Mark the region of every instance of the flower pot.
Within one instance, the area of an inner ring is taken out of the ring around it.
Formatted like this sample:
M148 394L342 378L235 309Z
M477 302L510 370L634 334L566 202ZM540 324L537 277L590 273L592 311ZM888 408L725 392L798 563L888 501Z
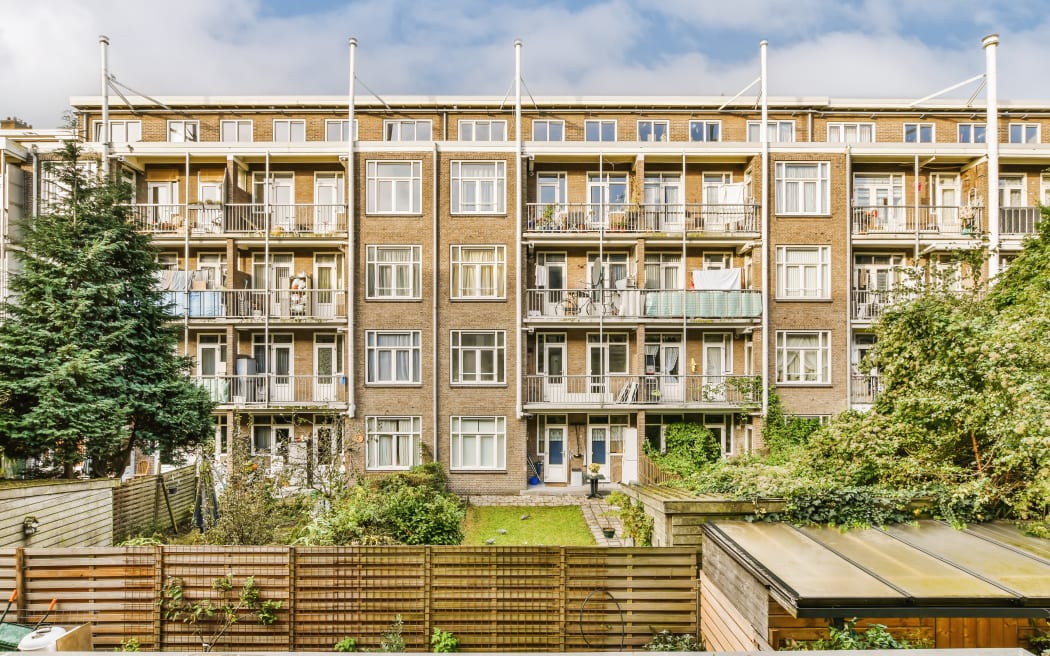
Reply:
M609 538L610 539L615 537L615 529L609 528L601 528L602 532L605 538Z

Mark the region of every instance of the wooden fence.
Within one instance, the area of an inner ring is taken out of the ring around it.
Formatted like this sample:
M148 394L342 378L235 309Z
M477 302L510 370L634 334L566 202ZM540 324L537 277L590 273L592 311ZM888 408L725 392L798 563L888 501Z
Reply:
M693 549L567 547L164 547L76 549L0 549L0 598L6 599L13 587L19 589L17 619L36 622L54 597L59 603L50 621L65 626L91 622L96 650L110 650L126 638L137 638L144 650L196 650L201 643L189 624L164 620L156 602L167 577L181 577L187 600L217 597L211 586L213 579L232 573L235 593L251 575L265 598L283 602L276 623L267 627L250 620L235 624L217 648L243 651L328 651L341 637L355 637L359 648L375 648L396 617L402 617L407 650L427 652L427 641L434 627L455 633L463 651L587 651L637 648L649 640L654 629L696 634L699 621L698 552Z
M113 493L113 541L117 542L141 532L146 532L156 529L171 529L173 523L182 525L191 520L196 489L195 466L187 466L161 474L137 477L121 484Z
M100 480L18 481L6 483L0 490L0 547L40 547L109 546L113 530L111 508L113 489L118 485L118 481L104 479Z

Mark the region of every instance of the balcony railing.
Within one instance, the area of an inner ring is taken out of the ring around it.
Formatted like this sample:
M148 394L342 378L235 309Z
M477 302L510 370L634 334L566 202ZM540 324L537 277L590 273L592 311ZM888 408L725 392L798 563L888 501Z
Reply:
M645 319L674 318L737 319L760 318L762 309L760 290L702 290L608 289L527 289L525 302L527 319L550 319L583 320L603 318Z
M1038 224L1041 218L1040 207L1000 207L999 231L1001 235L1032 235L1036 233Z
M208 391L213 401L219 404L226 404L256 406L263 405L293 405L345 403L347 399L347 378L342 375L297 375L256 374L248 375L202 376L196 377L196 383Z
M880 389L879 375L865 375L855 374L851 376L851 400L852 404L861 405L871 405L874 401Z
M318 320L346 318L346 290L291 290L269 291L245 289L241 290L213 290L163 291L165 302L169 304L173 313L181 317L187 314L190 318L207 319L264 319L268 314L271 319L290 319Z
M979 207L941 206L876 206L852 206L852 229L854 235L880 235L897 236L904 235L913 236L917 230L922 233L944 236L971 236L984 225L984 208Z
M641 233L695 231L723 233L757 232L758 204L721 205L717 204L641 204L552 203L528 203L526 209L526 231L533 232L574 233L621 232Z
M887 308L894 304L908 301L914 298L914 294L905 290L852 290L852 298L851 319L863 321L874 321L879 319Z
M204 236L224 234L239 234L256 235L268 232L277 237L302 237L327 236L347 232L346 206L326 204L284 204L280 205L242 204L211 205L205 204L130 204L129 208L131 219L138 230L160 236L183 236L188 229L191 236Z
M714 376L692 375L626 375L526 375L524 381L525 403L567 407L583 407L645 404L649 405L711 407L724 408L756 403L760 400L761 389L760 378L756 376L728 375Z

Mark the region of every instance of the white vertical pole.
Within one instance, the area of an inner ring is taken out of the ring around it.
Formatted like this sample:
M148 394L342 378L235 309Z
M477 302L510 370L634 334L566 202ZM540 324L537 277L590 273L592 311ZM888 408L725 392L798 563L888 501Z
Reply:
M101 83L102 105L102 146L101 169L104 179L109 180L110 160L110 132L108 92L109 84L108 61L108 50L109 40L107 36L101 34L99 39L101 54ZM93 136L90 132L91 124L87 125L88 134L86 140L90 141Z
M355 198L356 183L355 176L355 141L356 135L354 130L355 112L356 55L357 39L352 37L349 39L348 108L348 137L346 179L346 194L347 252L346 257L347 285L347 329L345 337L345 357L346 361L345 378L347 382L347 417L353 419L356 413L355 388L357 377L355 370L355 276L356 262L355 227L356 223Z
M998 251L1000 230L999 221L999 140L997 86L997 47L999 42L998 35L992 34L984 38L982 42L986 57L986 92L987 96L986 121L987 173L987 219L989 235L988 247L989 251L988 268L989 278L993 277L999 270L999 255Z
M760 135L762 172L761 177L761 224L762 262L761 267L762 281L761 285L762 303L762 346L761 350L762 364L761 370L762 380L762 404L761 413L764 422L768 414L770 375L770 352L769 285L770 269L769 262L771 250L769 242L769 204L770 200L768 179L769 175L768 103L767 74L767 41L763 39L760 43L760 70L761 116Z
M520 419L524 416L522 386L523 382L523 352L524 348L522 335L523 329L523 309L522 296L524 292L523 277L524 267L522 261L522 207L523 197L522 188L523 182L522 169L523 155L522 150L521 85L522 73L521 66L522 40L518 39L514 41L515 55L515 134L516 150L514 170L515 176L515 215L516 219L515 232L516 247L515 251L516 269L515 292L515 313L516 320L515 339L516 415Z

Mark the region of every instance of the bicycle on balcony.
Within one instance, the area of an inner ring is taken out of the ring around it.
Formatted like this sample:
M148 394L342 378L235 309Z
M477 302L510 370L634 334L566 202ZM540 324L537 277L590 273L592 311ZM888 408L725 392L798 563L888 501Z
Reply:
M614 298L617 294L613 291L601 288L580 290L569 290L565 291L561 300L554 305L554 315L561 317L588 317L615 316L618 312L618 306Z

